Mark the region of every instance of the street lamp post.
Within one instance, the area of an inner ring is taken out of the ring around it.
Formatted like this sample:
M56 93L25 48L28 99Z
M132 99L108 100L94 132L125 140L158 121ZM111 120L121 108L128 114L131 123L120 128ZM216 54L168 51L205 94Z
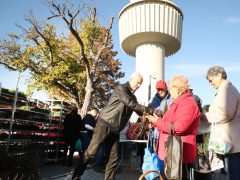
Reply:
M151 88L151 79L155 79L153 80L157 79L151 75L149 77L149 87L148 94L148 98L149 104L151 99L151 93L152 95L151 91L152 93Z

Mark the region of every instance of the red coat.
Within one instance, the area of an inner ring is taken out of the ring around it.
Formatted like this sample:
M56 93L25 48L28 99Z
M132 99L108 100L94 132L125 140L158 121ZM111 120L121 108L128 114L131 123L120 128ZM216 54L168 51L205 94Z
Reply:
M196 136L197 134L200 121L200 114L199 109L195 101L192 96L189 92L183 94L176 99L174 101L168 110L163 117L158 119L156 124L153 125L156 126L159 131L159 143L158 154L161 160L164 160L165 156L165 150L164 143L166 140L168 136L170 129L170 122L173 121L174 123L174 133L177 135L182 137L183 143L183 164L190 163L192 163L196 158L197 153Z

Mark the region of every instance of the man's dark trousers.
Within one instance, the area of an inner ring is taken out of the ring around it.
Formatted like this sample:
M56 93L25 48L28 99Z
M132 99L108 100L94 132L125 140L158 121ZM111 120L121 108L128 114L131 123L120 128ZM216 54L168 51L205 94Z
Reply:
M110 149L110 153L108 162L106 166L105 176L105 180L113 180L114 178L115 171L118 164L118 150L119 138L119 134L113 133L110 129L110 128L100 121L98 121L96 127L95 127L93 136L91 141L84 155L83 159L79 160L78 164L75 169L72 179L77 179L78 176L80 180L80 178L86 169L88 163L91 162L95 155L101 143L105 141L107 138L107 143L106 141L107 147L108 145Z

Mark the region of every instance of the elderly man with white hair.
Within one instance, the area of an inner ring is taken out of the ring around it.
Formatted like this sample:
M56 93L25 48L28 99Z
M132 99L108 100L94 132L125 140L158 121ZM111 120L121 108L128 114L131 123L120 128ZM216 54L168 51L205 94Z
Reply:
M139 104L134 94L137 89L141 86L143 79L141 74L135 72L131 76L128 82L124 84L120 84L116 86L108 102L105 107L100 114L96 125L92 139L84 155L83 159L80 160L74 172L72 179L80 179L86 168L88 163L93 159L101 143L107 140L107 145L109 146L110 152L109 158L108 162L106 166L105 176L105 180L115 179L114 178L115 171L117 167L119 158L118 157L118 152L119 136L120 132L125 126L134 110L139 116L142 116L144 112L151 114L153 113L153 109Z

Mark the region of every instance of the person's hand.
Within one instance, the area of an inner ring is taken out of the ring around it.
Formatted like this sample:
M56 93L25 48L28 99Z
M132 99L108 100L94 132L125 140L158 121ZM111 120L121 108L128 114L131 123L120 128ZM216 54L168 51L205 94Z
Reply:
M152 114L154 115L149 115L145 116L146 118L146 120L147 118L149 122L153 123L157 123L157 121L159 117L154 113Z
M159 117L163 117L163 112L160 110L155 108L153 112L155 114Z
M154 110L153 108L144 106L144 108L145 108L143 112L143 116L150 115L152 115Z
M144 123L146 120L146 118L141 116L139 116L137 122L139 122L143 124L144 124Z
M153 126L151 125L153 124L149 122L147 125L150 130Z

